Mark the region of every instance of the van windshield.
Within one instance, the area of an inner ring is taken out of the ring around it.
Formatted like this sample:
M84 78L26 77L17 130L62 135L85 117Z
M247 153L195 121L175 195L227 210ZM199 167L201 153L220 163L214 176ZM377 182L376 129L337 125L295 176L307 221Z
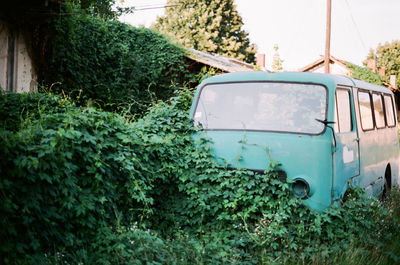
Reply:
M320 85L292 83L248 82L241 83L210 84L203 87L200 94L194 114L195 125L201 124L205 130L250 130L265 131L288 132L310 134L320 134L324 129L324 125L315 119L325 120L327 107L326 102L327 98L325 86Z

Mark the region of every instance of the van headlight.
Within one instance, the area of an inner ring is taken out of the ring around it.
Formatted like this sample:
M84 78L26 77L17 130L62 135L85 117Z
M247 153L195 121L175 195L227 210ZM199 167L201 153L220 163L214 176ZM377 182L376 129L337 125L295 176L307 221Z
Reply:
M304 199L310 196L310 186L308 182L303 179L299 178L298 179L294 179L292 184L292 191L295 197L302 199Z

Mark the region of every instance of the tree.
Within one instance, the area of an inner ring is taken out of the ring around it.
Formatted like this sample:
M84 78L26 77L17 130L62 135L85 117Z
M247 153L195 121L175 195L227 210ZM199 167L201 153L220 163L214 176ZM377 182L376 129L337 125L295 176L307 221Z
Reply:
M275 72L279 72L283 70L283 65L282 67L283 60L281 59L280 58L278 51L279 48L278 45L275 45L274 48L275 52L273 58L272 66L272 70Z
M389 83L391 74L396 76L396 81L397 87L399 87L400 81L400 40L395 40L390 43L388 41L384 44L379 44L376 50L371 49L365 61L364 60L364 65L367 65L369 59L376 59L376 64L377 68L385 68L385 77L383 78L385 82Z
M170 36L185 47L207 52L219 54L224 56L231 57L251 63L255 63L255 57L256 49L255 45L250 43L247 32L242 29L243 24L241 16L237 11L233 0L198 0L194 1L182 0L168 0L166 12L164 16L158 17L156 23L152 25L153 28L163 34Z
M123 3L125 0L69 0L65 2L70 2L74 4L83 11L88 14L97 15L106 19L116 19L121 15L125 13L132 13L134 9L130 7L124 8L115 4L119 3Z

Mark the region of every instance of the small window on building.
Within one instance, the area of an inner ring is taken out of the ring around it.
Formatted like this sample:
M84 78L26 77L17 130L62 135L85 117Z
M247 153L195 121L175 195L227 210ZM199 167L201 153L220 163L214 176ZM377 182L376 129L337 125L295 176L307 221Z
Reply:
M343 89L339 89L336 91L337 111L336 115L337 119L337 129L335 128L339 133L350 132L352 129L351 108L350 101L350 97L349 90Z
M365 130L371 130L374 128L373 119L370 96L368 92L359 91L358 94L358 98L359 104L360 114L362 129Z
M378 94L374 93L373 94L373 100L374 112L376 127L379 128L384 128L385 126L385 122L384 111L383 107L382 96Z
M391 96L387 95L384 95L384 99L385 111L387 123L389 127L395 126L395 120L393 102Z

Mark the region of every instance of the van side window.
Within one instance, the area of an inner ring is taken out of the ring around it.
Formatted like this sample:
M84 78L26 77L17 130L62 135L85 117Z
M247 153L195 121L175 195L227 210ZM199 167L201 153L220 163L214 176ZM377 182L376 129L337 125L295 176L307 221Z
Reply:
M337 100L335 95L334 113L334 132L337 133L339 132L338 120L337 117Z
M387 95L384 95L385 112L386 116L387 123L389 127L395 126L395 119L394 115L393 102L391 96Z
M377 128L384 128L385 126L385 120L384 111L383 107L382 96L376 93L373 93L373 99L374 113L376 125Z
M358 93L358 97L360 112L361 121L362 129L365 130L371 130L374 128L373 119L370 96L368 92L359 91Z
M341 133L346 132L350 132L352 129L351 111L350 102L350 97L349 90L343 89L337 89L336 94L336 99L337 105L336 109L337 111L336 115L337 119L337 131Z

